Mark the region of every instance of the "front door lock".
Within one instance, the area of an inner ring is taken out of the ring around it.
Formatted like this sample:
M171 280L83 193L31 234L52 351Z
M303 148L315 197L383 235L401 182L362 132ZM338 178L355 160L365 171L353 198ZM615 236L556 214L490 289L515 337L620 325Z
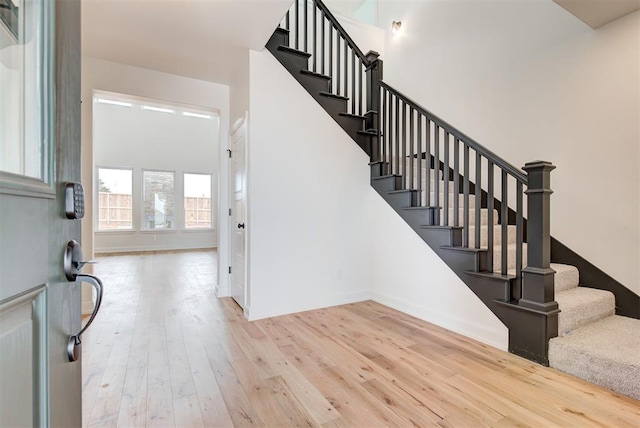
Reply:
M68 281L75 281L77 276L79 275L82 269L85 264L95 264L97 261L84 261L80 244L76 241L72 239L67 244L64 257L64 270L65 276Z

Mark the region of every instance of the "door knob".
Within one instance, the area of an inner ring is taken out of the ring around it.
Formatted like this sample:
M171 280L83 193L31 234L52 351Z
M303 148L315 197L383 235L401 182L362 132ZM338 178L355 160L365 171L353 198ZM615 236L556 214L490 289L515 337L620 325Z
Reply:
M86 264L93 264L97 261L84 261L80 244L76 241L72 239L67 244L65 250L63 267L66 279L69 281L75 281L82 268Z
M239 229L243 229L245 228L245 224L243 223L238 223L237 228Z

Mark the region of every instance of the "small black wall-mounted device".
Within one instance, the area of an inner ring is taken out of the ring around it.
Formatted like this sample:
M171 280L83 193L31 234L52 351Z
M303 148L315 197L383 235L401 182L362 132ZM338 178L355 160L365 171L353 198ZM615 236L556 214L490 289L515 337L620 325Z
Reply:
M82 219L85 212L85 207L84 190L82 184L78 182L67 182L65 185L65 214L67 219Z

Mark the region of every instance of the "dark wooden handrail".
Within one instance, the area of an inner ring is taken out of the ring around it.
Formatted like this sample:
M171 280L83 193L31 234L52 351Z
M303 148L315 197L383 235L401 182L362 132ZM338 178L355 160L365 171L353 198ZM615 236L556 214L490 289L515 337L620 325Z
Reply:
M336 29L340 36L345 39L349 46L363 62L366 67L370 65L369 61L366 56L348 34L328 8L321 0L312 0Z
M408 105L451 134L462 141L475 151L491 161L495 165L506 171L517 180L521 183L527 185L527 175L521 170L500 157L451 125L415 102L394 88L380 80L379 85L392 93L402 100Z

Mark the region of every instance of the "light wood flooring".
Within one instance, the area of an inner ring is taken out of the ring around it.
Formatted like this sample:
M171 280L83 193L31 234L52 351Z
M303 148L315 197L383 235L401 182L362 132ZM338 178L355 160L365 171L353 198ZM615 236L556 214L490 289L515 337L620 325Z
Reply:
M217 299L213 292L216 279L215 251L102 257L94 270L106 284L102 310L83 340L83 422L85 426L142 427L146 426L213 427L250 426L410 427L443 426L468 427L484 426L581 427L591 426L640 427L640 402L474 341L373 302L365 302L250 322L245 320L239 307L229 298Z

